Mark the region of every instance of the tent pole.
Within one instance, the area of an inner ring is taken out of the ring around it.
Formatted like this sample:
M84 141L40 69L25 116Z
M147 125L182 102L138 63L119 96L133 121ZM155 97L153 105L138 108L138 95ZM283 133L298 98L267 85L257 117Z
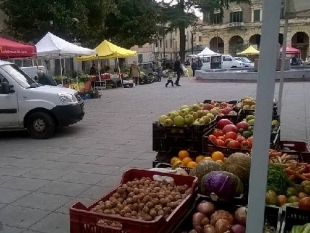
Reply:
M267 178L269 159L268 153L270 146L271 123L272 117L272 110L274 95L276 71L276 66L278 55L278 44L280 11L282 3L282 0L263 0L263 11L261 35L261 40L258 76L257 79L256 102L254 136L254 141L251 159L251 164L249 192L249 200L246 229L246 233L263 233L264 219L265 201ZM269 16L273 14L273 18Z
M60 60L60 71L62 83L62 87L64 85L63 76L62 62L62 58L60 54L59 58Z
M278 114L281 115L282 107L282 99L284 84L284 72L285 68L286 58L287 36L288 30L289 18L287 14L286 15L287 9L287 0L285 2L284 8L285 16L284 32L283 35L283 41L281 59L281 66L280 81L278 97Z

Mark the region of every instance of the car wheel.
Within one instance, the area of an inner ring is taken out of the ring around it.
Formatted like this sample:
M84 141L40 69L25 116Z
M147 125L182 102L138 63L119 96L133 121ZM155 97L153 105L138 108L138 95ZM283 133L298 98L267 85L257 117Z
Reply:
M48 114L43 112L35 112L28 117L26 127L27 125L27 130L31 137L35 139L46 139L52 136L55 131L56 126L54 121L52 117Z
M230 68L237 68L237 66L233 66Z

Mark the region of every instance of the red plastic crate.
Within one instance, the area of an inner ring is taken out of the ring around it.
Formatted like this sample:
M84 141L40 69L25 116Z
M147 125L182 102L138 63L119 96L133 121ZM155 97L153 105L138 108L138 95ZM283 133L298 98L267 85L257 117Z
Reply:
M281 151L286 153L287 152L309 152L308 144L306 142L302 141L280 141L280 149Z
M198 180L196 177L176 175L176 174L165 173L154 171L138 169L131 169L124 173L120 185L133 180L136 178L140 179L144 177L148 177L152 179L154 175L159 175L172 177L176 185L183 185L187 184L191 189L191 194L187 196L177 208L170 214L168 218L160 217L152 221L144 221L110 215L96 213L89 211L101 201L105 201L111 197L117 188L113 190L105 196L88 207L79 202L73 205L70 209L70 233L146 233L165 233L170 231L178 222L181 217L190 209L198 190ZM100 225L99 220L106 220L121 223L122 227L120 228Z

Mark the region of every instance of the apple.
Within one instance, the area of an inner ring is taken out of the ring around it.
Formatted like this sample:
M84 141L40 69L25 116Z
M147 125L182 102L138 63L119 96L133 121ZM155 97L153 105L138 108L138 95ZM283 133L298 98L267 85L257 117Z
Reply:
M198 112L196 111L201 110L201 107L197 104L193 104L195 105L190 106L190 111Z
M247 116L246 117L247 122L248 121L254 119L256 117L253 115L249 115Z
M213 108L211 104L207 103L203 105L203 110L211 110Z
M238 113L234 111L230 111L227 115L232 115L236 116L237 114Z
M207 124L211 122L211 118L210 118L207 116L203 116L202 119L204 120L205 124Z
M215 116L211 113L209 113L205 116L209 117L211 120L214 120Z
M204 116L204 114L203 110L198 110L197 113L198 118L202 118L200 117Z
M180 110L188 108L190 108L186 105L184 105L180 107Z
M222 130L225 135L227 132L233 132L238 133L238 128L233 124L227 124L227 126L226 124Z
M198 117L198 114L195 112L191 113L191 114L193 117L195 121Z
M191 115L186 115L184 118L186 126L187 125L192 125L194 121L194 117Z
M164 121L164 124L163 125L167 127L172 126L174 125L174 121L173 123L172 119L168 118Z
M183 108L185 109L181 109L179 112L179 115L183 117L184 117L189 113L189 109L187 108Z
M226 119L223 119L219 120L217 124L217 128L222 130L226 125L232 124L232 122L230 120Z
M210 114L211 113L214 115L219 115L219 111L215 108L214 108L210 110Z
M165 120L169 118L165 115L161 115L163 116L160 116L159 120L158 118L159 123L164 124Z
M183 117L181 116L176 116L174 119L174 125L178 127L183 127L185 125L185 121Z
M220 114L226 115L228 112L224 109L220 109Z
M192 125L200 125L198 118L197 121L196 119Z
M246 122L243 121L238 123L237 122L236 127L239 129L237 130L243 129L245 132L247 130L249 126Z
M199 124L202 125L206 124L205 123L204 119L202 118L199 119Z

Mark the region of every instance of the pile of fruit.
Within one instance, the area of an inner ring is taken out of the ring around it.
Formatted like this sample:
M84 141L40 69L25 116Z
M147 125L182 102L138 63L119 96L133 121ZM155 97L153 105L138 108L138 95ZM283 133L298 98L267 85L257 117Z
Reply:
M244 207L240 207L233 212L233 214L225 210L217 210L212 202L204 201L197 206L196 213L192 217L192 223L193 229L188 233L245 233L245 229L247 217L247 209Z
M99 202L91 211L98 213L100 213L122 217L147 221L151 221L161 216L167 218L190 193L190 189L188 185L178 186L172 180L171 182L163 181L156 181L146 177L139 179L135 179L120 186L112 196L108 200ZM105 224L109 224L107 221Z
M269 155L269 159L270 163L268 173L267 185L266 202L267 205L275 205L280 207L284 205L292 205L304 210L310 211L310 165L306 163L300 163L293 159L290 155L272 150L270 150Z
M158 122L164 126L168 127L173 126L181 127L195 125L204 125L208 124L213 120L214 120L216 116L233 115L237 115L237 113L233 110L233 106L226 103L221 103L221 107L214 107L210 104L198 103L200 104L195 104L187 106L188 105L181 106L179 110L169 112L168 114L159 117Z
M213 152L211 156L198 155L195 159L192 159L189 152L185 150L183 150L179 151L177 158L176 156L171 158L170 163L173 169L177 168L178 167L185 167L192 168L196 167L198 163L204 160L213 161L218 162L216 163L222 164L225 158L224 157L223 153L218 151Z
M237 115L237 112L233 110L233 104L230 104L226 102L222 102L212 101L209 103L207 103L203 104L203 110L213 111L212 109L218 110L216 111L220 113L218 114L221 118L221 116L229 115L233 116Z
M244 97L241 101L236 104L236 108L246 110L255 110L256 100L254 98L247 96L248 97Z
M250 150L252 147L253 138L252 137L252 130L248 123L244 122L245 121L240 122L235 125L229 120L227 119L220 119L217 124L217 128L213 130L213 131L208 137L210 141L211 142L217 146L222 147L227 147L229 148Z
M246 118L245 117L242 121L246 122L248 125L253 126L255 122L255 116L253 115L247 115ZM280 124L278 120L274 119L271 123L272 127L279 127Z

